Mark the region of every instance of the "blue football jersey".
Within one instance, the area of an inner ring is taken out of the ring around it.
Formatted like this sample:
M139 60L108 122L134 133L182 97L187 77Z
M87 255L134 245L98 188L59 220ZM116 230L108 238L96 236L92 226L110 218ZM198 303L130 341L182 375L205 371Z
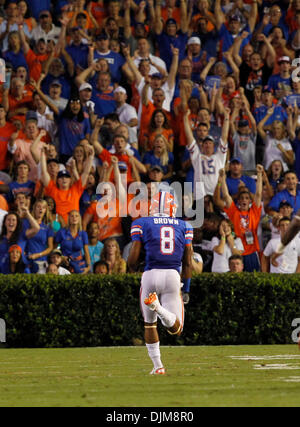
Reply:
M193 230L190 224L178 218L164 217L157 217L145 217L137 219L132 223L131 232L131 237L133 241L137 240L142 242L145 250L146 256L145 271L152 269L175 269L180 273L181 264L184 251L186 245L191 245L193 237Z

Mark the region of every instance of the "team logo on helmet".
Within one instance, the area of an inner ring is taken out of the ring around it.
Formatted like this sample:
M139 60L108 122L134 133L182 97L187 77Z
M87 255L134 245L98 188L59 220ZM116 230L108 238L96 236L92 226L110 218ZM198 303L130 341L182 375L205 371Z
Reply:
M166 216L175 217L176 211L177 206L176 205L174 197L171 193L164 191L160 191L160 192L153 196L150 207L150 215L153 216Z

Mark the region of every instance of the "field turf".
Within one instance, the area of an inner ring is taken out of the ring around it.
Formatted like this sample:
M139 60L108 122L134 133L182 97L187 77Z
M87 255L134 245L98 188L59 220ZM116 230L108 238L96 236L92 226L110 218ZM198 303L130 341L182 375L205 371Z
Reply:
M167 370L167 376L149 376L152 366L145 347L77 348L51 349L12 349L0 348L0 407L72 407L76 406L83 407L93 406L108 407L205 407L213 406L226 407L268 407L299 406L300 360L300 353L296 345L272 345L268 346L208 346L186 347L161 347L162 358Z

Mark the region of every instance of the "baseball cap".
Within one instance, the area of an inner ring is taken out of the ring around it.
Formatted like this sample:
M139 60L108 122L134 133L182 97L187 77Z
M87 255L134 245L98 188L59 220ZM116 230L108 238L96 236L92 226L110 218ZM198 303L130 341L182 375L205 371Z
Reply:
M61 82L58 80L56 79L52 81L50 85L51 86L56 86L54 85L58 86L62 86Z
M86 83L82 83L79 88L79 92L83 90L84 90L88 89L92 91L92 87L89 83L85 82Z
M234 162L236 162L242 164L242 162L240 158L241 157L234 157L230 160L230 164Z
M288 201L284 200L280 202L279 207L280 208L286 206L293 208L292 207L292 206Z
M57 175L57 178L66 177L71 178L71 177L70 173L66 170L61 170L63 171L59 171Z
M215 143L215 140L213 136L209 135L207 135L203 140L203 142L207 140L211 141Z
M114 91L114 93L120 93L127 94L127 92L125 88L121 86L118 86Z
M25 119L26 121L30 120L34 120L38 121L37 113L34 111L28 111L26 114Z
M201 41L199 37L193 36L195 37L190 37L187 43L187 45L196 44L201 45Z
M51 12L50 14L49 10L44 10L39 13L39 17L41 17L43 15L51 16Z
M122 172L127 172L128 168L126 163L121 161L118 162L118 167L121 173Z
M96 36L96 40L108 40L108 35L105 33L101 33Z
M56 164L60 164L58 159L54 158L49 159L47 160L47 164L49 164L53 162L58 163Z
M281 56L278 60L278 62L279 64L283 62L287 62L290 63L291 61L290 57L288 56Z
M241 22L241 19L239 15L233 15L230 17L230 21L234 20L237 21Z
M177 25L177 23L175 19L171 18L169 18L168 20L167 18L166 25L166 26L170 24L174 24Z
M238 127L245 127L249 125L248 121L244 119L245 120L239 120L238 123Z
M161 73L155 73L150 76L151 78L155 78L162 79L163 77Z
M163 173L163 168L162 170L161 166L157 165L153 165L150 169L150 171L154 171L155 170L159 171Z

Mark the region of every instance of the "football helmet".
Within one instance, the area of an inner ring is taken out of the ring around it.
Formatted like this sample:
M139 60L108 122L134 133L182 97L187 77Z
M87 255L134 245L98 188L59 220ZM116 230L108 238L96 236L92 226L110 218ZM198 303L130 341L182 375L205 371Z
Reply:
M159 191L159 193L155 194L153 197L151 201L150 210L150 215L153 216L164 216L175 217L176 213L177 206L175 202L174 196L170 193L166 191Z

